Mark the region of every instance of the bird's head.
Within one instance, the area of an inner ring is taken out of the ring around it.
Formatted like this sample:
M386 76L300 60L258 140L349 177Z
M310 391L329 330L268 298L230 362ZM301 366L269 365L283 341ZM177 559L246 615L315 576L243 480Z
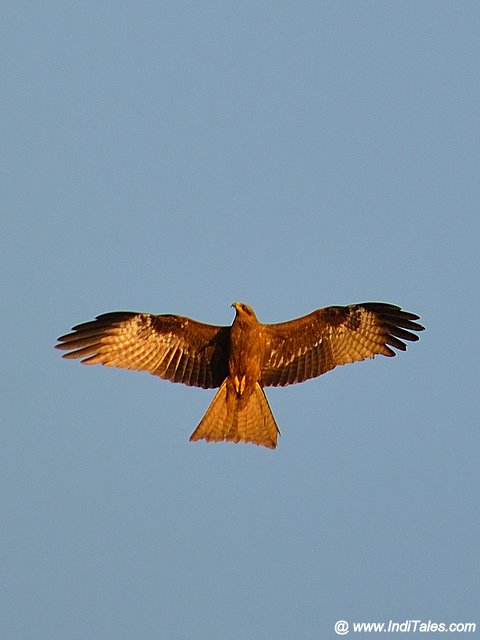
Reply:
M251 307L244 303L240 302L235 302L231 305L236 311L236 317L241 317L254 319L256 320L255 314Z

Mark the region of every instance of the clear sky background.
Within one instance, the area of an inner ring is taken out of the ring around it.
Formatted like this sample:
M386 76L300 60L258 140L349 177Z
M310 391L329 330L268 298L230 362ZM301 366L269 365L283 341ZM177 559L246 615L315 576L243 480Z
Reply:
M6 640L249 639L302 640L334 638L334 621L480 621L478 323L479 316L480 4L476 2L271 1L33 2L19 0L1 5L2 88L1 325L2 332L1 403L2 581L0 637ZM322 306L374 300L393 302L421 315L427 329L406 354L343 367L305 384L266 392L282 433L277 452L248 445L188 443L214 392L169 383L147 375L63 361L52 344L73 325L112 309L176 313L214 324L231 324L233 300L247 301L265 323L287 320Z

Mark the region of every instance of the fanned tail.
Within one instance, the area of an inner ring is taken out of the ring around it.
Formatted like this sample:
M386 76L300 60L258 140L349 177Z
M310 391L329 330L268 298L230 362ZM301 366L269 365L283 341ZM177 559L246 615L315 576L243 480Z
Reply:
M218 391L200 423L190 437L190 441L204 439L208 441L219 441L248 442L274 449L277 445L277 439L279 431L265 395L258 382L249 397L237 397L235 393L229 391L226 379Z

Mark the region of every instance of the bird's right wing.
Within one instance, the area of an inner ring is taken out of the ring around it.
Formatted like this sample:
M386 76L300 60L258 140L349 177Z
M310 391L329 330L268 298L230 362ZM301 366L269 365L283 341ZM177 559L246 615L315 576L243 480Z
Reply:
M283 323L264 325L263 330L265 343L263 356L261 381L264 386L281 386L304 381L316 377L337 366L381 355L392 357L396 354L393 349L406 350L405 341L417 341L418 337L414 332L423 331L423 326L417 323L418 316L391 304L370 302L345 306L332 306L317 310L305 316Z
M213 326L175 315L156 315L132 312L113 312L97 316L95 320L74 326L71 333L60 337L56 348L69 351L62 357L72 359L81 357L84 364L96 364L145 371L171 381L206 388L219 387L228 373L228 356L230 327Z

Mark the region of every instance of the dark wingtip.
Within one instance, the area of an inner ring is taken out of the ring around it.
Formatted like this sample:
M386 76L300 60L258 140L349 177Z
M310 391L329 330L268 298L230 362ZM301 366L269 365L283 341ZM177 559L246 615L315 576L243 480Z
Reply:
M386 345L392 353L384 354L390 356L395 354L392 348L402 351L406 351L407 347L404 341L416 342L420 339L417 333L425 330L424 326L417 322L421 317L416 314L404 310L399 306L387 303L371 302L362 304L366 309L377 314L385 324L388 334L387 333Z

